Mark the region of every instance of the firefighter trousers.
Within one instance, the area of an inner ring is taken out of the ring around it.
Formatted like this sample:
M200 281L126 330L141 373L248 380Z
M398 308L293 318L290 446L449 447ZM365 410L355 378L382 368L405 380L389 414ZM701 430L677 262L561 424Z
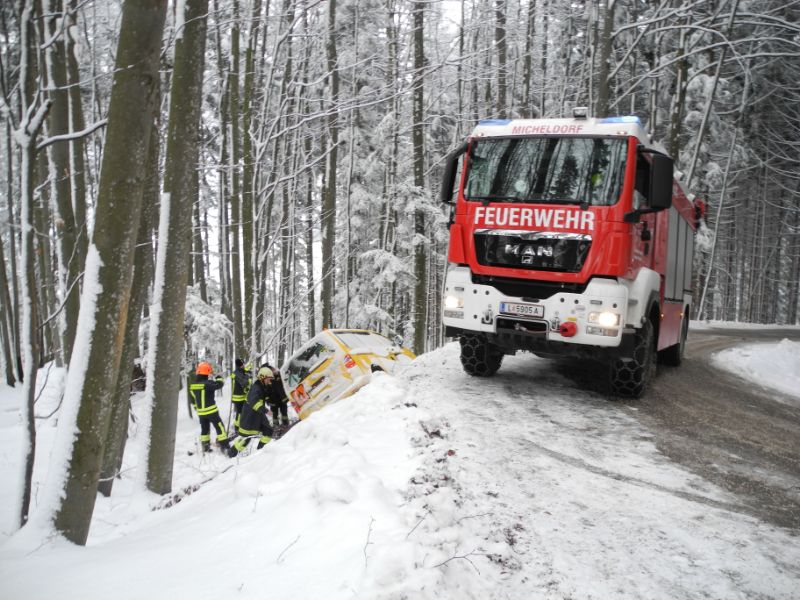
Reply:
M216 431L216 442L224 447L228 447L228 438L226 430L218 411L205 415L199 415L201 431L200 440L204 447L207 447L211 440L210 431L212 424Z

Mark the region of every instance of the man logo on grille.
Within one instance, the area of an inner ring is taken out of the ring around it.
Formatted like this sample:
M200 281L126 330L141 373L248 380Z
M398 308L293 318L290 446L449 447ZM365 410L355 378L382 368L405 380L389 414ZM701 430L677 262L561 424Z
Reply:
M529 245L524 248L523 252L523 264L530 264L530 260L526 261L524 259L526 257L553 257L553 247L549 245L539 245L535 246Z

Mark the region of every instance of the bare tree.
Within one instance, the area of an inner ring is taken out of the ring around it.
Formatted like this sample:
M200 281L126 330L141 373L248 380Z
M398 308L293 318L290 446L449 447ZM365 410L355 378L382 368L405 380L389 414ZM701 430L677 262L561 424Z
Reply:
M159 240L150 333L150 353L147 368L147 386L146 395L151 407L150 442L148 446L147 488L157 493L171 492L178 399L182 378L180 374L182 366L186 293L191 243L192 207L197 196L196 177L199 148L199 135L207 25L208 0L186 0L184 15L179 14L174 66L171 88L165 172L159 224Z
M51 103L43 99L36 85L36 56L34 32L34 22L37 17L33 0L20 1L19 32L19 73L18 94L19 119L16 123L14 137L20 150L20 200L21 264L22 272L20 289L22 308L22 324L20 332L24 407L22 412L23 438L20 447L24 455L22 477L17 488L22 491L16 511L20 527L27 522L31 495L31 482L35 452L34 398L39 349L37 302L37 285L35 269L34 240L34 176L36 153L36 141ZM4 96L1 108L6 120L13 121L14 116Z

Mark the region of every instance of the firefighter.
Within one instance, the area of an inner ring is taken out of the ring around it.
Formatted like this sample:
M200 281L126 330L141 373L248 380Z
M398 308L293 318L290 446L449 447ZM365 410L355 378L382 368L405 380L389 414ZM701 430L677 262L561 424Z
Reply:
M229 457L234 457L245 449L253 437L259 436L258 450L272 440L273 431L266 413L268 404L273 395L273 389L274 373L269 367L261 367L258 372L256 380L251 386L246 400L243 404L238 436L228 452Z
M288 399L286 395L279 370L266 363L261 366L266 367L270 369L274 375L274 379L272 383L273 393L269 403L273 418L273 427L277 427L288 428L289 424L288 411Z
M247 398L247 394L251 384L251 364L245 365L241 358L235 359L235 369L230 376L232 380L232 395L231 397L233 410L235 411L234 426L234 431L238 430L243 405Z
M210 380L213 370L209 362L200 362L196 370L196 381L189 386L189 393L198 416L201 428L200 441L205 452L210 452L210 426L214 425L216 432L216 443L223 449L227 451L229 445L226 430L219 413L215 400L215 392L223 387L224 381L222 377L218 377L214 380Z

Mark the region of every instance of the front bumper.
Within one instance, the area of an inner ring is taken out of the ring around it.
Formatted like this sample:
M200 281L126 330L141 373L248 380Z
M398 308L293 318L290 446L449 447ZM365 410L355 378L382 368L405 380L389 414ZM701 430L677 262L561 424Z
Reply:
M557 292L548 298L528 298L507 296L493 286L473 283L470 271L467 267L450 265L447 273L444 296L443 323L448 331L461 331L482 333L505 340L537 338L544 342L551 342L598 347L618 347L621 343L628 303L628 288L613 279L593 278L582 293ZM616 326L604 326L597 322L597 316L602 313L612 313L619 316ZM527 316L509 313L518 307L509 307L508 303L522 305L537 314ZM531 344L514 344L521 348ZM566 323L575 324L564 327Z

